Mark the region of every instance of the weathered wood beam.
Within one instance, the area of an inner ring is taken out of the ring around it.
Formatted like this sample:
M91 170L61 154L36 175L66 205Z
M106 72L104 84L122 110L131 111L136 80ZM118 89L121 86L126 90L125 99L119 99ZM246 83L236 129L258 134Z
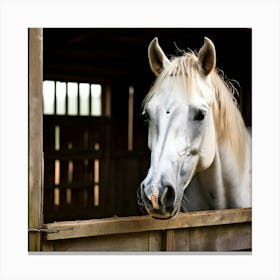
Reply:
M158 220L154 219L149 216L125 217L124 218L114 217L112 218L77 221L57 222L46 224L45 223L44 228L51 231L51 233L47 233L46 236L47 240L51 240L75 238L123 233L138 232L156 230L197 227L219 225L240 223L251 222L251 217L252 215L251 208L243 208L239 209L232 209L208 211L202 211L186 213L179 213L175 218L168 220Z

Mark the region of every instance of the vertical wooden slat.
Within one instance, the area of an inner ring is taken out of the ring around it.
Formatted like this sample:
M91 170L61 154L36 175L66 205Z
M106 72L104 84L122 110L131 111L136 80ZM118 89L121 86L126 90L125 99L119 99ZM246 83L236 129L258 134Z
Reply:
M134 91L134 87L132 86L129 87L128 104L128 151L133 151L133 115Z
M29 93L29 154L28 162L29 172L29 180L28 213L28 225L29 229L38 229L42 228L43 220L42 212L43 208L43 145L42 136L43 132L42 93L42 77L43 73L42 64L43 30L39 28L31 28L29 31L29 79L28 83ZM40 232L35 232L29 231L28 247L29 251L37 251L41 250L41 236Z
M178 228L180 229L176 229L175 234L175 251L190 251L191 249L191 234L192 228L186 228L182 229Z
M108 117L111 117L111 86L108 82L105 86L105 88L102 87L102 115L104 115Z
M170 230L166 230L166 251L175 251L175 230L173 229L168 229Z
M163 251L162 244L163 231L148 231L148 251L153 252L158 251Z

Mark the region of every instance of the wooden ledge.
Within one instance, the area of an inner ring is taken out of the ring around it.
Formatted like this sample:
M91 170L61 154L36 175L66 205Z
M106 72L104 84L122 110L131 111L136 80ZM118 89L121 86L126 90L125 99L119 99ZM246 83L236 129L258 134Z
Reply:
M160 230L208 226L242 223L251 222L252 218L252 208L238 208L236 209L217 210L207 211L202 211L186 213L178 213L175 218L168 220L158 220L154 219L149 216L114 217L112 218L98 219L75 221L56 222L43 225L45 231L47 240L55 240L64 239L85 237L134 232L139 232L155 230Z

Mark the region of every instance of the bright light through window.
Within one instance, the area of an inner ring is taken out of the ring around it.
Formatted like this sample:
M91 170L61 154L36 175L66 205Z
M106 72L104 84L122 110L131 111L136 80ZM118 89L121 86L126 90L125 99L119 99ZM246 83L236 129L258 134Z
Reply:
M96 116L100 116L101 114L101 94L102 90L101 85L97 84L92 84L91 87L91 115Z
M64 115L66 112L66 83L64 82L56 82L56 113L62 115Z
M102 88L100 84L80 83L71 82L47 81L43 81L43 96L44 114L70 115L93 116L102 116Z
M43 84L43 100L44 114L54 114L54 97L55 85L54 81L44 81Z
M68 114L71 115L77 115L78 111L78 84L76 83L69 83L67 84L68 88Z
M87 83L80 83L79 85L80 103L80 115L89 115L89 101L90 85Z

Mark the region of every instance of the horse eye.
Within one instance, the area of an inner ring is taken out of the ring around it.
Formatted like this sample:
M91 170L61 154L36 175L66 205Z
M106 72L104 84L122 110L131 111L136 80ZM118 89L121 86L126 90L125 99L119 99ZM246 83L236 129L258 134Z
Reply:
M149 121L150 120L150 116L148 112L144 111L142 114L144 118L145 121Z
M202 121L205 117L205 112L201 110L199 110L195 113L194 118L193 120L196 121Z

